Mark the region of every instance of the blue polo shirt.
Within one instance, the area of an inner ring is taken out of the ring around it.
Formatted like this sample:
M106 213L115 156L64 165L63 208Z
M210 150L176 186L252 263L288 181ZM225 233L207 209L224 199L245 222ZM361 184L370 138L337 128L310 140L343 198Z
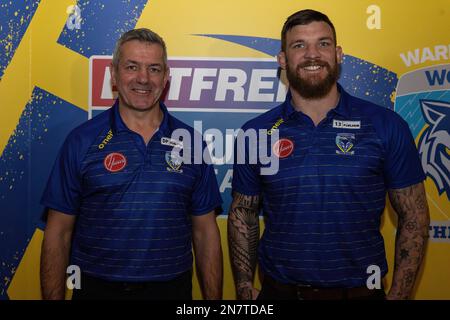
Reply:
M192 268L192 230L191 216L203 215L220 207L222 203L213 167L204 162L200 164L187 164L172 156L173 142L170 138L174 129L187 129L193 137L193 129L170 115L162 102L163 121L147 146L140 135L128 129L120 116L117 102L113 107L73 130L68 136L57 158L41 201L44 206L77 217L72 246L71 263L79 266L83 272L99 278L115 281L163 281L172 279ZM194 144L185 144L183 152Z
M324 287L350 287L365 286L368 276L367 269L371 264L380 267L383 276L388 272L383 239L380 230L380 220L384 209L387 190L407 187L425 180L414 140L406 122L393 111L349 95L339 85L340 101L316 127L308 116L294 109L289 95L285 103L244 124L243 131L250 128L270 130L277 127L279 131L279 139L285 142L279 153L279 171L273 175L260 175L261 164L234 164L233 191L246 195L262 195L262 208L265 218L265 229L258 247L259 264L262 271L282 283L296 283Z

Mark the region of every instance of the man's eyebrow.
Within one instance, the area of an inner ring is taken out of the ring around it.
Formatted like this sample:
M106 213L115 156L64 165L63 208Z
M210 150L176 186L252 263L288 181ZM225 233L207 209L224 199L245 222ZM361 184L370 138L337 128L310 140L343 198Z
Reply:
M134 64L138 65L142 63L136 62L138 61L128 59L128 60L123 61L128 64ZM158 66L162 67L164 65L161 63L152 63L147 66Z
M328 40L333 41L333 38L328 36L324 36L326 37L322 37L318 39L319 41ZM306 40L302 38L297 38L299 39L295 39L290 42L290 44L299 42L303 42Z
M293 40L287 44L291 45L295 43L304 42L304 40L302 39L297 39Z

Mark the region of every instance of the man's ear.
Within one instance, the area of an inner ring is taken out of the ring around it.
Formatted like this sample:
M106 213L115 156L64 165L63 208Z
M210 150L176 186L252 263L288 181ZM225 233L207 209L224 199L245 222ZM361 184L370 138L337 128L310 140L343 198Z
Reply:
M164 86L165 88L170 77L170 69L167 65L165 68L164 82Z
M341 46L337 46L336 49L336 53L337 63L340 64L343 62L343 51Z
M115 69L112 63L110 65L111 84L112 86L116 86L116 74Z
M281 68L284 70L286 69L286 58L285 53L284 51L280 51L277 56L277 60Z

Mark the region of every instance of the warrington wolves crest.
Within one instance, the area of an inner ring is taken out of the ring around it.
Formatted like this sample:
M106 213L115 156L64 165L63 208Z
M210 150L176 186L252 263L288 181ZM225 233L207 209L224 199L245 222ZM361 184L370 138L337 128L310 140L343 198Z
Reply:
M355 141L355 135L352 133L338 133L335 139L336 145L338 148L338 150L336 150L336 154L349 155L353 155L354 153L355 152L351 149L354 147Z
M433 179L438 189L440 195L445 192L450 201L450 103L441 101L429 100L420 100L420 104L424 119L428 125L420 138L419 145L419 153L421 157L421 163L426 174Z
M177 154L178 153L173 151L169 151L165 153L165 159L168 166L167 169L168 171L173 172L182 173L183 171L181 168L183 161L182 157Z

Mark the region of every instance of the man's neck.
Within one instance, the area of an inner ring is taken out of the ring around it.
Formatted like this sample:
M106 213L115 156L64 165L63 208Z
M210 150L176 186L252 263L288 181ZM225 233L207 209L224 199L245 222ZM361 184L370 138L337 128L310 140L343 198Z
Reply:
M340 96L340 94L337 88L337 85L335 85L326 96L316 99L307 99L301 96L299 92L291 89L292 98L292 102L293 106L296 111L300 111L311 118L316 127L326 116L329 111L337 106Z
M122 119L128 128L133 131L141 135L147 145L153 135L159 127L163 119L163 113L158 103L157 105L146 111L139 111L135 110L125 107L119 105L119 111Z

